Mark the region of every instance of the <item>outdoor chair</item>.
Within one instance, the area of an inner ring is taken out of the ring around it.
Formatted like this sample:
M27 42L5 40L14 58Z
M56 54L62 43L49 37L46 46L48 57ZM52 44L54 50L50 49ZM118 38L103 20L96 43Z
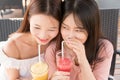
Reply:
M0 11L1 13L0 13L2 17L4 16L4 12L3 11L5 11L5 9L22 9L22 14L24 14L24 8L22 4L22 0L0 0L0 9L1 11ZM4 10L2 11L2 10Z
M110 75L108 80L114 80L114 76L115 66L116 58L116 54L119 54L120 56L120 52L118 52L117 47L117 40L118 36L117 38L118 30L118 23L119 13L119 9L100 9L101 23L102 27L102 31L105 37L107 37L113 44L114 48L114 52L111 64Z
M22 20L22 18L10 18L8 19L0 19L0 41L4 41L7 40L9 34L15 32L18 28L19 26L20 28L20 24Z

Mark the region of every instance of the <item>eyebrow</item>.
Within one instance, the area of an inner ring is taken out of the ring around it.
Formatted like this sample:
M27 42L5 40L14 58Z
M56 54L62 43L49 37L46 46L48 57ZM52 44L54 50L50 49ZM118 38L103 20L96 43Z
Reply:
M70 26L64 23L61 23L64 25L69 27ZM77 25L75 28L79 28Z
M75 26L77 27L74 28L79 29L84 29L83 26L81 25L82 27ZM64 23L61 24L69 27L70 26Z
M39 26L40 28L40 25L36 24L35 25L35 26Z
M62 23L62 25L68 26L70 26L64 23Z
M51 27L48 28L58 28L55 26ZM42 27L40 25L36 24L34 25L37 26Z

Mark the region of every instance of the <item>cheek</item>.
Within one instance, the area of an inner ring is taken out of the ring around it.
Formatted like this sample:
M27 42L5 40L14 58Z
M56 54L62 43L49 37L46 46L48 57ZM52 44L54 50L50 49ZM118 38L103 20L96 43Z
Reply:
M40 32L32 28L30 28L30 31L31 35L35 36L39 34L37 33Z
M85 43L87 39L88 36L87 35L82 33L82 34L77 35L77 39L78 39L83 43Z
M55 32L51 33L53 32L49 33L47 34L51 36L51 38L54 38L58 35L58 31Z
M68 33L63 30L61 30L61 34L63 39L65 39L65 38L67 34Z
M85 43L88 37L86 36L85 35L83 42L84 43Z

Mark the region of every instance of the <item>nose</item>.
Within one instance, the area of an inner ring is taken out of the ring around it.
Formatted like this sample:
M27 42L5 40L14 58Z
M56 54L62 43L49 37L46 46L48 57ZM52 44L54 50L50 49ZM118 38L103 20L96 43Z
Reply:
M73 31L70 31L68 34L67 40L68 39L73 39L74 38L74 34Z
M40 31L38 34L39 38L44 39L47 37L47 32L45 31Z

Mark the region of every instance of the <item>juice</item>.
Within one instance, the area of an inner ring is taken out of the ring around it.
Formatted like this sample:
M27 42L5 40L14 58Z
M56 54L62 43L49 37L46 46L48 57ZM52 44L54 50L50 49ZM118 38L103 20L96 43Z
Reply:
M48 80L48 65L44 62L39 62L37 63L36 63L31 66L31 72L33 79L31 80Z
M70 72L72 64L73 63L69 60L71 59L65 58L60 58L57 63L57 67L59 71L61 71Z

